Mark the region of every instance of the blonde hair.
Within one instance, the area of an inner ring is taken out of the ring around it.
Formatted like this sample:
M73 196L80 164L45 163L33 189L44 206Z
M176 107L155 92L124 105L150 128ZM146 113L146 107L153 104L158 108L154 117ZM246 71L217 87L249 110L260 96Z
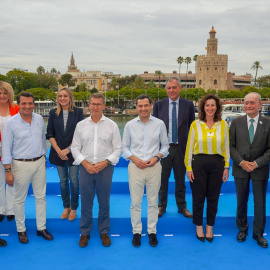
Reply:
M8 96L8 100L10 105L13 107L14 107L14 92L12 86L8 83L4 81L0 81L0 89L6 92Z
M55 112L58 117L59 115L60 114L62 110L62 106L60 105L58 101L58 97L61 91L66 91L68 94L70 99L69 104L69 108L67 109L71 112L75 111L73 110L75 106L74 97L73 93L67 88L63 88L59 90L57 94L57 108L56 112Z

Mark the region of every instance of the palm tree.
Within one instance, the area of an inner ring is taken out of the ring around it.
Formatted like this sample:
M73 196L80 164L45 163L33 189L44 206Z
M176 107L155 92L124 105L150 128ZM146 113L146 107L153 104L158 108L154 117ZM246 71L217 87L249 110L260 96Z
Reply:
M156 70L155 72L155 76L159 78L159 82L158 93L158 101L159 99L159 94L160 82L160 78L165 76L164 73L163 74L160 70Z
M191 57L187 57L185 58L185 62L187 65L186 76L185 89L186 89L187 76L188 70L188 65L192 62Z
M256 86L256 81L258 69L263 69L260 64L260 61L254 61L252 67L250 68L256 70L255 79L255 84Z
M57 71L54 67L53 69L52 67L51 72L53 75L57 73Z
M181 81L180 76L180 72L181 64L183 63L184 59L182 56L180 56L177 58L177 62L179 65L179 78Z
M197 59L198 55L194 55L193 58L194 63L195 61L195 73L198 73L196 72L197 66Z
M43 66L39 66L36 71L37 71L38 74L44 74L45 72L45 68Z

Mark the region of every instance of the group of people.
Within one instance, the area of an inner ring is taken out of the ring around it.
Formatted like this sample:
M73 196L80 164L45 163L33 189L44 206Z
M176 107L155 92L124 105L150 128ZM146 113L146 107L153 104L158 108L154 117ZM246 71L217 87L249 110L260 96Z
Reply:
M73 93L67 88L62 88L57 95L57 108L50 111L46 137L43 118L34 113L34 98L30 93L22 92L17 98L18 107L13 104L13 91L11 86L4 82L0 82L0 125L2 137L2 165L0 165L0 222L6 214L9 221L15 218L20 243L28 243L28 238L26 232L24 206L30 182L32 183L36 204L37 235L51 241L54 237L46 230L46 177L45 172L46 138L51 142L51 149L49 157L50 162L56 165L59 177L63 207L62 219L75 220L79 203L79 188L81 193L80 247L87 247L93 224L92 207L96 193L99 206L98 227L102 244L107 247L112 244L109 236L110 224L110 196L113 171L122 153L124 158L130 161L128 167L131 202L130 210L133 232L132 245L138 248L141 244L142 223L141 218L141 205L145 186L147 195L148 208L147 229L150 245L154 247L158 244L156 224L165 213L168 201L168 184L172 169L175 181L175 199L178 212L187 218L193 218L193 222L196 226L196 236L199 240L212 242L214 237L213 232L222 182L227 181L230 167L230 155L233 161L233 174L235 180L237 199L237 214L236 219L238 228L237 241L244 242L248 233L247 208L250 179L253 185L254 205L253 237L261 247L268 247L267 240L263 237L266 217L266 193L269 174L270 148L270 119L260 116L261 98L258 93L250 93L244 99L246 115L233 120L230 129L225 121L221 119L222 107L220 99L212 94L205 95L199 103L199 117L195 121L194 103L178 96L181 90L179 77L170 77L166 83L167 98L153 103L149 95L141 95L136 98L137 117L125 125L122 143L117 124L103 115L105 104L104 96L99 93L91 94L89 101L90 117L84 119L83 110L75 107ZM192 189L193 214L188 210L185 198L185 177L186 173ZM207 203L205 232L203 225L203 212L205 199ZM3 246L7 243L1 239L0 245Z

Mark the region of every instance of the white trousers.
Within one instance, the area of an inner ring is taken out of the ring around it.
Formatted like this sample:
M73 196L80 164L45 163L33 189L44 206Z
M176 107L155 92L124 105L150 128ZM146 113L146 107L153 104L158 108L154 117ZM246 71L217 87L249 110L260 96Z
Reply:
M148 206L148 210L147 229L148 234L155 233L156 235L156 226L158 219L158 195L161 183L161 170L162 168L160 162L157 162L154 167L149 167L145 169L140 169L132 162L130 162L128 167L129 179L129 187L131 198L131 205L130 209L131 215L131 221L133 229L133 234L137 233L141 234L142 230L141 213L141 205L144 192L144 186L146 186L146 190Z
M18 232L26 232L25 221L25 200L27 196L29 188L31 182L35 199L36 209L36 222L38 230L42 230L46 229L46 177L45 158L43 157L33 162L28 162L13 160L12 165L12 172L14 176L15 189L14 200L14 210L17 229Z
M5 215L14 215L13 205L14 201L14 186L10 186L6 184L5 177L5 168L0 161L0 214Z

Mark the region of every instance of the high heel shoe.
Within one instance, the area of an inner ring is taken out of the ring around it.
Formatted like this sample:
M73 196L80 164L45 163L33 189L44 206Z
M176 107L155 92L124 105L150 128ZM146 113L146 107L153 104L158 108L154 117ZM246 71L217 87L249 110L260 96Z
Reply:
M206 239L209 243L212 243L213 242L214 236L211 237L206 237ZM206 226L206 231L207 231L207 227L209 227L208 225ZM213 231L212 231L212 235L213 235ZM212 229L213 230L213 229Z
M73 221L76 217L76 214L77 210L71 210L69 216L68 217L69 221Z
M61 219L67 219L71 210L70 208L65 208L61 216Z
M199 237L196 231L196 235L197 239L201 241L202 242L204 242L205 241L205 237L203 236L204 237Z
M196 235L197 239L201 241L202 242L206 241L205 240L205 236L198 236L197 227L199 226L196 226Z

